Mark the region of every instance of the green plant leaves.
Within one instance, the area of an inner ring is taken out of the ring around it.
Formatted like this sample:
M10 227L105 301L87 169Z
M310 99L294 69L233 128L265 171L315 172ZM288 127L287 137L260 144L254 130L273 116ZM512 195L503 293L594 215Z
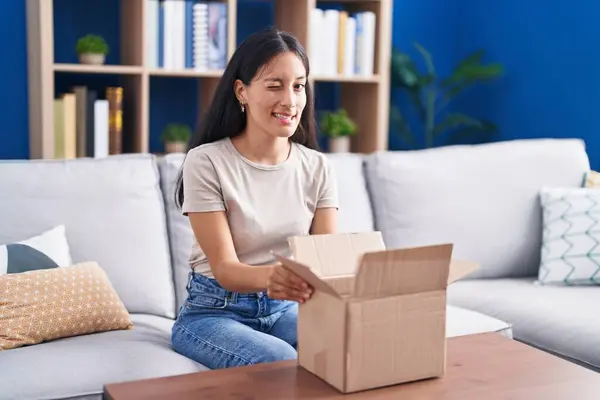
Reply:
M394 129L400 138L408 148L414 148L416 145L416 139L408 123L402 114L397 107L393 106L390 109L390 124L396 129Z
M426 117L425 107L421 98L421 91L423 87L432 83L435 81L435 76L428 74L421 74L413 61L408 54L404 53L393 47L391 62L391 86L405 90L410 100L416 109L421 119Z
M420 43L416 42L413 43L413 44L421 54L424 58L428 73L430 76L435 77L436 75L433 60L431 55Z
M184 124L175 123L171 123L166 126L162 132L161 136L162 142L188 142L192 134L192 130L188 125Z
M78 40L76 46L76 50L77 54L91 53L92 54L107 54L109 51L109 46L101 36L90 34L88 34Z
M344 109L340 109L335 112L326 112L322 113L319 126L321 131L328 137L338 137L354 135L357 131L357 126L353 120L348 115L347 111Z
M496 126L486 121L482 121L471 117L461 113L448 113L434 128L434 133L437 135L441 134L451 129L455 129L463 127L466 127L472 130L489 131L496 131Z
M392 51L390 76L391 84L395 87L399 87L414 88L419 86L420 73L411 58L406 54L393 47Z
M460 143L464 141L480 141L486 139L490 139L498 130L495 124L490 121L479 121L479 123L476 127L475 125L464 126L455 131L452 132L448 135L447 142L452 143Z
M454 68L450 76L440 81L441 87L449 90L452 95L454 96L467 86L475 82L495 79L503 73L503 65L496 63L491 63L486 65L482 64L482 59L485 52L480 49L466 57Z
M415 107L422 126L423 131L421 135L425 142L425 147L433 147L445 132L451 131L446 142L453 140L460 140L477 135L490 135L497 132L497 127L489 121L474 119L460 112L447 114L441 121L437 121L437 117L451 102L455 98L470 86L478 82L488 81L499 77L503 72L503 66L498 63L483 64L484 51L480 49L470 54L459 62L448 78L438 78L432 56L419 42L412 43L425 61L426 71L422 74L408 55L395 48L392 49L391 75L392 87L405 92ZM395 132L404 142L414 144L418 139L408 126L405 119L398 110L390 108L390 120Z

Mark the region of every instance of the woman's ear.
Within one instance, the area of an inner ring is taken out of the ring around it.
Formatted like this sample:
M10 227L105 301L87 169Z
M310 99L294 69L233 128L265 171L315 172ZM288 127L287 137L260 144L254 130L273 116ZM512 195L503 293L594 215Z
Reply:
M239 102L247 103L246 96L246 88L242 81L238 79L234 82L234 91L238 101Z

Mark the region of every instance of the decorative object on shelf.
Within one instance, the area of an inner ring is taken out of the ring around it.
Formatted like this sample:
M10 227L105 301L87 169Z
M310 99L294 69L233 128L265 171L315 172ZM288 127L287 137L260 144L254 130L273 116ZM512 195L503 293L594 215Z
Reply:
M165 145L165 151L168 153L179 153L186 152L189 140L192 134L191 128L187 124L169 123L165 128L162 133L161 138Z
M109 47L105 40L100 36L92 34L89 34L77 40L76 51L79 56L79 59L82 64L96 65L100 65L104 64L106 55L109 51Z
M320 128L323 134L329 137L329 151L335 153L346 152L350 152L350 136L355 135L357 131L357 126L353 120L348 115L347 111L344 109L338 109L340 110L324 112L320 119Z
M124 104L123 100L124 92L123 87L111 87L106 88L105 93L106 99L108 102L108 113L109 154L114 155L123 153L123 111L124 113L123 104Z
M481 142L498 132L496 125L490 121L477 119L460 112L448 112L443 114L451 101L475 83L493 80L503 74L503 66L498 63L482 64L484 50L478 50L461 60L448 77L442 78L437 75L431 54L416 41L414 45L425 61L426 71L421 73L409 55L396 48L392 48L391 71L391 94L398 90L406 94L417 111L418 122L421 126L422 134L416 134L411 127L410 119L401 113L397 106L392 106L390 112L391 127L404 143L406 149L417 149L459 143L469 139Z

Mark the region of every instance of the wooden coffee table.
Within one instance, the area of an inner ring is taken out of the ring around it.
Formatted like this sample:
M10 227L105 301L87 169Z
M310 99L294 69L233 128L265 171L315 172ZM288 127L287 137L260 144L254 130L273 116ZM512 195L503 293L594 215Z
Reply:
M281 362L195 373L183 375L106 385L103 398L115 400L144 399L176 399L180 400L229 399L313 399L326 400L347 398L356 399L416 399L491 400L506 399L517 400L600 399L600 374L594 372L495 333L487 333L448 339L447 357L447 371L444 377L344 395L292 361Z

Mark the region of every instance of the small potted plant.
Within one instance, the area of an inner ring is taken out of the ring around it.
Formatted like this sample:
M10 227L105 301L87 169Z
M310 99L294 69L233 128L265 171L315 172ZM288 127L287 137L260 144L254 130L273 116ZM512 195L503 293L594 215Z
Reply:
M357 130L357 125L348 115L347 111L344 109L338 109L340 110L327 112L323 113L320 119L320 128L323 134L329 137L329 151L336 153L350 151L350 137L356 134Z
M164 129L162 133L161 139L165 145L165 151L168 153L177 153L186 152L189 140L191 136L192 132L190 127L186 124L170 123Z
M82 64L99 65L104 64L106 55L109 51L109 48L106 42L101 36L89 34L77 40L76 51Z

